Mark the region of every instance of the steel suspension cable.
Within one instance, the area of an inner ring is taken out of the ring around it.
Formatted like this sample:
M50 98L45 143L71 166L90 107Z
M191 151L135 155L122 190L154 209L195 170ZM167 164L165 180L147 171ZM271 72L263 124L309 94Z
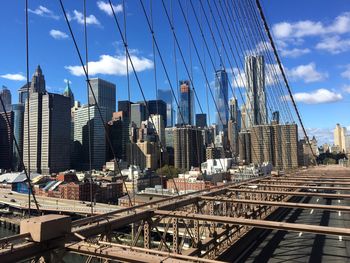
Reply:
M71 36L73 41L74 46L84 73L84 75L86 79L87 80L89 79L80 50L78 46L69 20L63 3L62 0L58 0L65 19L67 25ZM120 174L121 170L119 166L118 162L116 162L116 155L111 142L107 129L106 123L103 117L101 109L98 103L97 102L96 96L92 87L90 81L87 81L97 109L99 114L100 119L104 128L105 136L108 144L111 149L114 160L117 165L117 167ZM125 188L127 190L126 186L125 181L122 175L121 174L122 181ZM128 198L130 203L131 203L131 199L129 194L127 191Z

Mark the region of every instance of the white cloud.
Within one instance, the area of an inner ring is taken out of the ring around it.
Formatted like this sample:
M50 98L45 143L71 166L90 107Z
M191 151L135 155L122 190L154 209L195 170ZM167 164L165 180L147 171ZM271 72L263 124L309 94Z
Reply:
M345 92L350 94L350 85L345 85L344 84L343 89Z
M314 135L316 137L319 146L325 144L323 143L333 144L333 132L334 128L315 128L307 127L306 130L307 133L310 140L311 140ZM303 134L304 136L303 132L299 126L299 134L300 138L304 137Z
M293 94L294 98L297 102L301 102L307 104L314 104L329 103L339 101L343 99L343 96L339 93L325 89L319 89L308 93L306 92L302 92ZM285 99L290 99L287 95Z
M330 37L327 37L325 38L320 42L316 45L316 49L323 50L327 51L333 54L337 54L350 50L350 39L342 39L338 36L334 36Z
M28 9L28 12L44 17L47 17L52 18L58 20L59 18L59 16L55 15L51 10L41 5L40 6L35 9L36 10Z
M1 78L3 78L16 81L22 81L26 80L26 77L24 76L20 73L16 74L8 74L0 75Z
M113 14L110 4L106 2L102 1L98 1L97 4L98 8L102 11L109 15L110 16L114 15ZM117 14L123 11L123 5L121 4L117 4L119 5L113 5L114 12Z
M329 74L325 73L316 71L316 67L315 63L310 63L305 65L300 65L287 71L288 76L292 79L297 80L302 80L306 83L321 81L327 78Z
M246 75L244 71L244 70L236 68L233 69L232 80L232 86L236 88L241 88L246 87Z
M89 69L89 73L91 76L99 74L111 75L115 75L122 76L127 74L126 67L126 63L125 56L121 55L114 56L106 55L101 55L99 61L92 61L88 63ZM139 72L154 68L153 67L153 61L143 57L138 57L135 55L131 55L131 59L135 67L135 71ZM71 74L76 76L80 76L84 75L84 71L81 66L66 66L65 68L69 70ZM130 62L129 60L129 70L130 68Z
M322 22L318 21L305 20L292 23L284 22L278 23L273 25L272 29L275 36L279 39L286 39L299 38L309 36L323 35L330 34L342 34L350 32L350 12L345 12L334 19L332 23L328 25L324 25Z
M346 70L341 73L341 76L345 78L350 79L350 64L349 64L345 66Z
M68 38L68 35L64 32L57 30L53 29L51 30L50 30L49 34L55 39L64 39Z
M83 13L80 12L74 9L73 14L74 15L68 14L68 19L71 20L76 20L78 23L83 25L84 23L84 17ZM100 25L100 23L98 19L93 15L92 14L86 17L86 24L89 25Z
M281 54L284 58L285 57L295 58L305 54L307 54L311 52L311 50L307 48L294 48L292 49L281 49Z

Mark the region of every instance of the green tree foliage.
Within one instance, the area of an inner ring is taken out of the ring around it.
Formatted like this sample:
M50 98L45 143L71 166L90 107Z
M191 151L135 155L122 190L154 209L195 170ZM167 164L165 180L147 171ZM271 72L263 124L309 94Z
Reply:
M347 159L346 155L343 153L338 153L336 154L327 152L320 154L317 158L317 163L320 164L335 164L339 163L339 160L344 158Z
M182 169L179 169L174 167L174 166L165 165L162 167L157 169L156 172L159 175L166 176L168 178L174 178L178 177L178 174L186 172Z

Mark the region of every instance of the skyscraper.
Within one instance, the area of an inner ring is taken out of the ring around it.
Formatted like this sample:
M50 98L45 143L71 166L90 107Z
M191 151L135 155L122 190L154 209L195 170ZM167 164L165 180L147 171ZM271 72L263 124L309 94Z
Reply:
M46 92L45 83L45 78L39 65L32 79L30 91L29 104L29 113L25 106L23 146L23 157L26 167L28 164L29 150L30 152L30 167L31 171L48 174L49 173L56 173L68 169L70 164L70 121L71 117L70 106L70 100L62 95L56 94L51 94ZM29 116L29 132L28 129L28 114ZM28 142L28 132L29 134L30 146ZM29 102L27 97L26 103Z
M161 115L164 122L164 127L167 122L167 105L164 101L159 99L160 100L150 100L147 102L148 106L148 114L151 115ZM147 119L150 116L146 116ZM147 114L147 111L146 112Z
M133 102L126 100L122 101L118 101L118 111L124 112L124 117L130 118L131 105L133 104Z
M247 80L246 103L246 119L247 129L251 128L254 125L263 125L268 123L268 120L266 104L265 81L265 73L264 56L248 56L245 60L245 71Z
M194 123L194 104L193 91L190 86L190 82L187 80L181 80L179 83L180 87L179 110L177 117L177 123L181 125L193 125Z
M136 125L139 129L141 126L142 121L146 120L146 108L144 103L135 103L131 104L131 123L137 124Z
M224 128L226 128L229 116L228 111L228 79L226 71L224 69L220 69L215 72L215 102L217 107L216 112L216 122L218 131L224 131Z
M5 110L3 107L1 103L0 104L0 112L5 112L6 109L6 112L11 111L11 101L12 101L11 97L11 93L9 89L5 86L2 86L2 90L0 92L0 96L4 104L5 108Z
M229 104L230 113L227 132L228 132L228 139L230 147L231 152L233 156L238 156L239 149L238 142L239 125L240 121L237 116L241 113L240 112L238 108L238 104L237 99L233 98L231 98Z
M38 65L36 70L32 78L32 80L30 84L30 93L38 93L42 94L46 93L46 89L45 78L42 72L40 65Z
M273 164L277 169L283 169L287 170L297 168L298 166L298 129L296 124L289 124L281 125L275 124L277 125L272 125L273 137L273 155L274 159Z
M74 154L75 158L74 162L77 169L89 170L89 139L90 139L91 149L91 157L92 169L101 169L105 163L106 159L106 144L104 124L102 122L96 105L90 106L90 121L88 115L88 105L84 105L75 111L74 121L75 119L74 128ZM107 120L107 111L105 107L100 107L101 112L104 119ZM89 124L90 126L90 138L89 137Z
M116 85L112 83L105 80L98 78L94 78L96 79L90 79L90 83L95 96L96 97L96 102L93 96L90 87L89 90L89 96L88 100L90 105L95 105L97 102L100 107L102 107L106 108L107 119L104 120L107 121L111 119L112 118L112 114L116 111Z
M173 105L173 97L172 93L170 89L159 89L158 92L158 99L163 100L166 104L167 117L166 120L166 127L170 127L174 126L175 110L174 112Z
M334 144L337 146L339 146L340 150L344 152L347 152L346 145L346 139L347 131L346 127L341 127L341 125L337 123L334 132Z
M257 164L261 164L264 162L268 162L272 164L273 162L273 152L272 133L272 129L271 125L255 125L251 127L251 143L252 159L252 163Z
M250 131L241 131L239 134L239 153L240 161L245 164L250 164L251 162L251 135Z
M126 160L126 150L127 144L129 141L129 121L127 117L126 116L125 112L121 111L113 113L112 121L109 121L107 126L108 130L109 137L113 148L113 150L117 158L124 160ZM108 144L106 145L107 149L107 160L111 160L114 158L112 152L109 145Z
M6 115L4 112L0 113L0 168L3 169L10 169L11 167L12 156L13 148L13 139L12 135L13 123L14 119L13 118L13 112L9 111ZM9 122L6 122L8 118Z
M201 114L196 114L196 125L197 127L201 127L202 128L207 127L207 115L204 113L199 113Z
M163 116L158 114L151 114L148 120L149 120L150 124L151 122L153 126L154 123L154 128L161 143L162 147L166 147L165 129L163 118ZM153 123L152 122L153 120Z
M19 102L20 104L24 104L26 100L28 97L28 88L27 83L25 84L18 90L18 94ZM31 82L29 82L29 87L31 86Z
M14 137L16 138L19 148L19 152L18 152L16 147L15 146L15 142L13 142L13 152L12 167L14 171L19 171L23 169L23 168L20 162L20 158L23 157L23 137L24 113L25 109L24 108L24 104L13 104L12 107L13 114L14 120Z
M74 107L74 95L71 89L70 85L70 81L68 79L66 86L66 87L63 93L63 96L70 98L70 106L71 108Z
M188 127L175 127L173 132L174 146L174 161L175 167L181 169L190 170L192 166L195 167L199 167L201 163L204 159L204 153L202 131L199 129L195 128L187 126Z

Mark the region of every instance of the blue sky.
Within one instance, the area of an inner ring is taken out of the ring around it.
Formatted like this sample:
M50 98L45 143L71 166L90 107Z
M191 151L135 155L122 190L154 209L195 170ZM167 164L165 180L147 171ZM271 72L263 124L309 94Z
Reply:
M349 112L350 94L350 4L347 0L330 1L322 0L295 0L291 1L269 0L262 0L264 11L274 35L286 71L305 124L311 135L316 135L321 142L332 141L332 130L337 122L345 126L350 126ZM58 1L31 0L29 5L30 55L30 77L37 64L41 65L46 78L47 88L50 92L61 93L65 86L64 80L69 79L76 99L86 103L86 91L84 79L76 52ZM125 59L120 37L105 1L88 1L88 27L90 72L93 77L101 77L117 84L117 100L127 99L127 87L125 73ZM12 92L14 103L18 100L17 89L25 83L25 38L24 1L3 0L3 7L0 12L2 42L0 52L0 85L6 85ZM126 4L128 44L147 99L155 98L154 66L153 62L152 41L139 1L129 0ZM175 29L189 67L192 56L192 69L194 82L203 110L207 112L205 82L200 65L190 41L179 7L174 4ZM170 82L176 90L176 79L172 36L160 0L154 0L153 12L155 33L170 76ZM83 31L82 19L83 1L69 1L64 1L67 10L82 53L84 54ZM203 44L194 17L190 15L192 10L188 0L182 1L191 23L202 59L206 57L206 70L211 84L214 78L213 69L209 63L208 55L203 50ZM170 86L157 54L156 56L157 82L158 88L169 88ZM142 100L141 95L134 77L131 72L131 96L133 101ZM188 78L179 53L177 52L179 79ZM215 67L219 67L220 62L212 41L208 37L208 42L213 55ZM123 17L121 1L113 1L116 7L118 19L122 22ZM209 102L212 123L214 119L213 103ZM194 6L201 15L199 1L193 0ZM146 8L149 13L149 1L144 1ZM171 1L165 1L169 11ZM198 104L195 111L200 112ZM242 68L240 64L233 67ZM208 29L204 29L208 36Z

